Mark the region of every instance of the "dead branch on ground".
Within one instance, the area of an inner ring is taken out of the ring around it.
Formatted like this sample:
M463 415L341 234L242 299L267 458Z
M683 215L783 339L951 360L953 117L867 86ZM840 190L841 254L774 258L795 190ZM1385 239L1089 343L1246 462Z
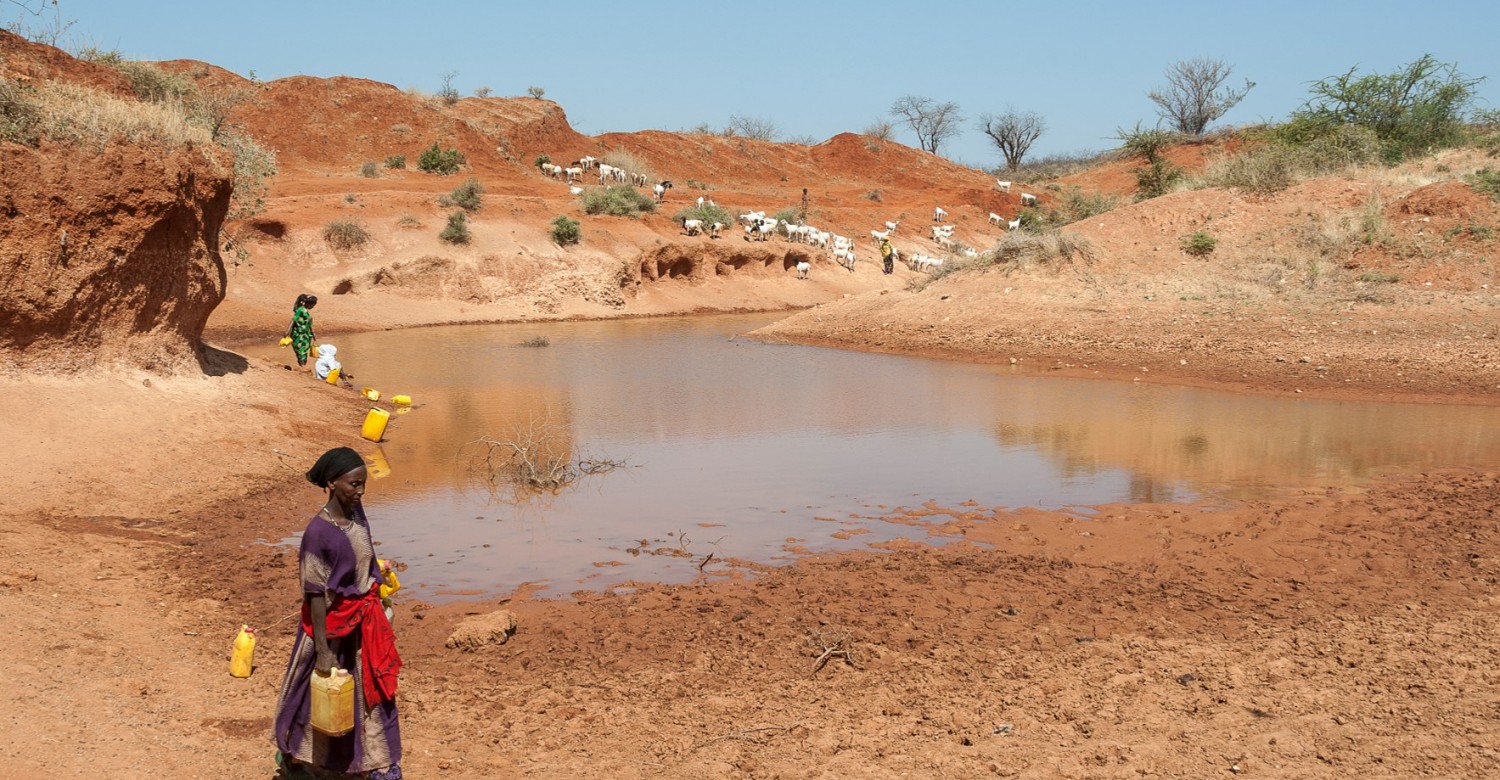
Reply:
M831 626L825 629L812 629L805 638L808 644L821 652L818 656L809 676L814 676L834 657L842 658L848 666L858 669L851 655L852 637L848 629L840 626Z

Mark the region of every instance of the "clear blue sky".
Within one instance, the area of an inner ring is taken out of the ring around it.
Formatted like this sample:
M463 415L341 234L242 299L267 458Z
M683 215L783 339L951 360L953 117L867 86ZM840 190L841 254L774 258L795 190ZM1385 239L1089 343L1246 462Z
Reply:
M59 0L61 17L75 22L59 43L71 51L88 44L139 59L197 59L265 80L294 75L349 75L435 92L447 71L463 95L486 85L497 95L522 95L534 84L563 106L574 127L587 134L645 129L684 130L705 123L720 129L735 115L772 120L784 136L826 137L886 118L893 100L910 93L958 103L965 117L962 134L940 150L946 157L989 168L1002 158L976 126L978 114L1014 108L1041 114L1048 125L1031 156L1112 148L1117 129L1158 119L1146 92L1165 83L1162 71L1174 61L1206 55L1234 66L1233 83L1257 82L1246 99L1221 121L1232 125L1283 119L1306 99L1308 83L1359 66L1362 72L1386 72L1428 53L1486 81L1479 89L1483 105L1500 108L1500 2L1304 0L1161 2L779 2L413 2L316 0L228 3L209 0ZM16 8L0 0L0 22L17 17ZM915 146L915 136L901 126L897 139Z

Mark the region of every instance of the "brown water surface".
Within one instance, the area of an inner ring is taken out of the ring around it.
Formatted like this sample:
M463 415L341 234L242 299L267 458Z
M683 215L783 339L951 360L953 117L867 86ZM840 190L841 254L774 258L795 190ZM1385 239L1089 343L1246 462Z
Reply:
M973 502L984 507L1078 507L1118 501L1185 501L1251 497L1277 488L1356 484L1387 471L1500 466L1500 409L1337 402L1249 396L1182 387L1017 375L1009 368L762 343L737 336L775 319L771 314L741 316L429 328L345 335L336 340L346 370L384 395L410 394L417 406L393 418L383 443L364 447L377 475L367 499L383 554L409 564L402 582L428 601L506 590L529 581L552 593L611 587L628 580L688 581L710 552L716 563L732 557L774 565L799 551L853 548L899 537L927 538L924 526L875 520L900 508ZM475 476L469 443L484 437L515 440L527 431L544 432L554 447L570 456L623 461L621 468L581 479L563 490L525 495ZM284 360L287 352L255 346L249 352ZM548 346L522 345L541 336Z

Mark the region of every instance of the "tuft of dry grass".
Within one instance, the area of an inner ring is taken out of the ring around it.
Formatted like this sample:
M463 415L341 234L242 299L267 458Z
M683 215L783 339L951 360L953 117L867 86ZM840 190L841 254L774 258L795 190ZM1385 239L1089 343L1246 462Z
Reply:
M180 107L142 101L128 101L82 85L60 82L49 82L39 85L34 91L12 90L5 93L16 102L16 110L26 112L34 135L65 143L100 146L110 141L121 140L133 143L153 143L172 148L194 145L206 146L212 143L211 132L190 122Z

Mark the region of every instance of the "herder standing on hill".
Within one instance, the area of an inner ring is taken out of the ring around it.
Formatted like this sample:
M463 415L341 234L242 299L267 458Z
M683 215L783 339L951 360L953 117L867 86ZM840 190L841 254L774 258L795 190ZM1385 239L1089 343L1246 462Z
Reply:
M890 242L888 237L881 240L880 251L883 263L883 272L886 274L892 274L894 265L894 250Z

